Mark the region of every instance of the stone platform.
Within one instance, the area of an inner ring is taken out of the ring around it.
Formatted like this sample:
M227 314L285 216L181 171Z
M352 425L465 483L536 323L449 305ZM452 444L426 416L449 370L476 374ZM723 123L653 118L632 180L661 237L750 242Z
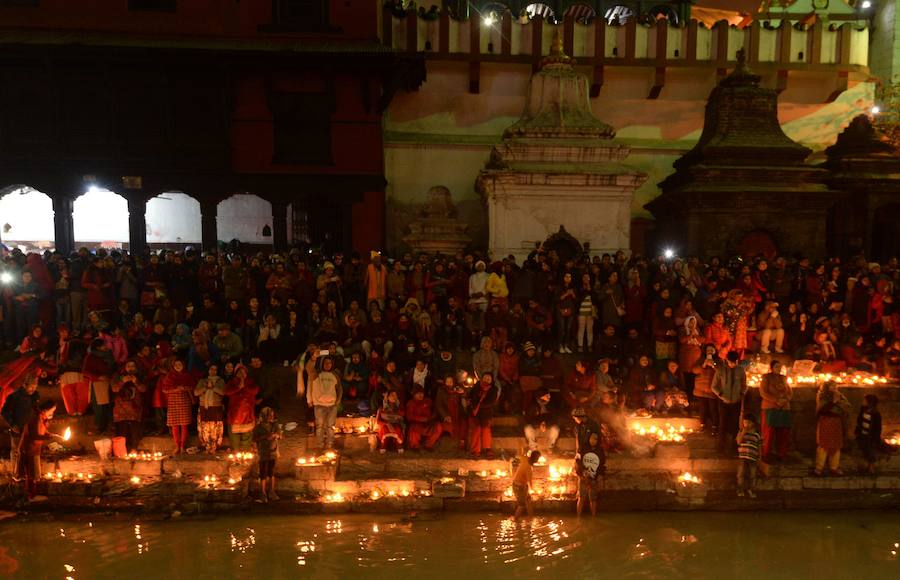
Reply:
M27 504L18 488L11 486L12 494L0 499L0 508L33 511L118 511L151 514L191 513L238 510L301 514L306 513L474 511L511 512L514 508L511 490L512 456L501 452L495 460L465 458L454 452L383 454L361 451L338 455L331 463L322 464L312 455L303 454L289 458L290 473L278 479L280 501L262 505L253 501L255 470L254 461L229 461L227 452L218 456L194 455L147 460L100 460L94 453L45 459L45 472L50 474L38 487L48 500ZM736 510L890 508L900 507L900 455L890 456L880 463L878 476L849 475L823 478L810 476L810 462L794 454L785 465L761 465L757 499L737 498L735 492L736 460L716 456L711 436L689 435L684 443L650 443L635 453L611 455L607 463L607 473L601 498L602 511L649 510ZM534 503L538 512L573 512L577 481L571 474L573 459L571 453L558 453L534 468ZM857 459L848 453L841 462L846 474L854 473ZM700 478L698 483L681 483L678 478L687 472ZM8 479L9 461L0 462L0 479ZM296 462L301 456L308 461L302 466Z

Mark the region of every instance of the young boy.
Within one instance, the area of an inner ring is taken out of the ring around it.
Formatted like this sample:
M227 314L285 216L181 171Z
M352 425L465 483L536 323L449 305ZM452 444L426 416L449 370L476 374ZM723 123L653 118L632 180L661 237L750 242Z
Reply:
M752 498L756 497L754 490L756 478L757 466L760 456L761 438L755 416L748 414L743 416L741 428L736 438L738 449L739 465L737 475L737 497L744 497L745 493Z
M587 445L581 449L580 457L576 462L575 470L579 477L578 486L578 497L576 507L577 516L581 516L585 501L589 503L591 515L595 517L597 512L597 504L605 470L606 455L600 441L600 433L592 432L589 436Z
M857 420L855 434L860 451L866 463L864 469L869 474L874 474L878 452L884 450L884 444L882 438L882 419L877 407L879 401L877 396L873 394L867 394L864 398L864 403L860 410Z
M276 501L280 499L275 490L275 463L278 456L278 440L282 438L282 432L280 426L275 421L275 410L265 406L260 412L256 426L253 431L253 438L256 444L259 461L259 472L260 494L259 502L267 504L269 500Z
M532 484L533 470L533 465L537 463L541 456L540 452L535 450L530 452L521 458L513 478L513 490L516 500L516 508L514 516L518 520L526 511L530 518L534 516L533 505L530 497L529 490Z

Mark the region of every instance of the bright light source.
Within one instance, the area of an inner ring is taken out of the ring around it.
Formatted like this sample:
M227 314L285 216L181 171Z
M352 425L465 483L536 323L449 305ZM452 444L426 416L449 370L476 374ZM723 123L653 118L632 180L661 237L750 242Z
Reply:
M87 193L96 193L100 191L101 190L97 187L93 185L92 185L87 189Z
M876 115L880 113L880 107L876 105L871 107L870 112L871 114Z
M13 279L13 275L8 272L3 272L0 276L0 281L4 284L8 284L12 283Z
M861 4L861 8L863 9L867 9L871 8L872 4L871 0L863 0Z
M489 14L483 18L483 22L485 26L493 26L493 25L496 21L496 17L494 13Z
M668 248L664 249L664 257L667 259L672 259L675 255L675 251L671 248Z

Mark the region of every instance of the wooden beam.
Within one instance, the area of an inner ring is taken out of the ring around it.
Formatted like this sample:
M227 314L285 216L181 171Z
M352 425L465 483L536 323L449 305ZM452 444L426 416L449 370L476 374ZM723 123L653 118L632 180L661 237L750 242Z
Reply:
M407 52L413 53L417 52L418 40L417 14L415 10L411 10L407 12L406 19L406 48Z
M564 19L563 30L563 49L566 54L573 57L574 51L574 15L567 12Z
M501 19L501 54L506 55L511 55L512 18L512 13L508 10L503 12Z
M778 59L778 63L787 63L791 62L791 36L792 26L789 21L783 20L781 25L778 30L778 36L780 47Z
M543 57L542 40L543 19L540 15L531 20L532 32L532 67L534 72L537 72L540 68L540 64Z
M480 61L473 61L469 63L469 93L474 94L478 94L480 91Z
M851 34L851 24L844 24L840 26L837 47L837 63L840 65L850 65Z
M441 55L445 55L449 54L449 39L450 31L449 33L450 18L449 13L446 9L440 12L439 21L438 51Z
M389 6L390 5L385 4L382 9L383 13L382 28L382 41L385 46L392 47L393 33L393 15Z
M748 47L746 56L748 64L752 65L759 62L760 42L760 22L755 20L747 30L748 42Z
M788 71L783 69L778 69L776 77L776 86L775 88L778 93L780 93L787 89L788 83Z
M666 66L656 67L654 84L651 88L650 92L647 98L651 100L657 99L665 85L666 73Z
M812 33L810 37L808 53L806 61L809 63L814 64L821 62L821 57L823 34L823 27L820 19L817 19L812 28Z
M597 17L594 21L594 61L595 65L593 69L592 80L590 90L590 98L596 98L600 93L604 80L605 45L607 26L605 19Z
M658 98L665 85L667 57L668 23L666 20L659 20L655 22L656 32L656 54L654 55L656 64L654 83L647 98L652 100Z
M715 58L716 62L719 67L724 67L729 60L728 34L729 30L727 21L722 20L714 25L714 29L716 36L716 54Z
M848 71L839 71L837 76L835 89L826 100L826 102L834 102L840 95L842 93L848 89L849 85L849 75Z
M697 34L698 24L696 20L690 20L687 27L686 58L687 62L692 63L697 60Z
M630 63L634 62L636 55L636 31L637 21L633 18L628 21L625 26L626 34L626 42L624 58L626 62Z

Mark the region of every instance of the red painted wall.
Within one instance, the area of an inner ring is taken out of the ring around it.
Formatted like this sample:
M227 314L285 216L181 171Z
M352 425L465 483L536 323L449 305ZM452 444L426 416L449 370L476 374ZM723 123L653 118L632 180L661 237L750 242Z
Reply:
M368 259L368 252L374 250L385 251L385 196L383 191L376 192L366 192L364 201L353 205L352 212L353 229L352 236L353 249L361 253L364 259Z
M268 0L177 0L177 12L128 11L128 0L40 0L39 7L9 6L0 8L0 22L4 27L138 33L154 35L198 35L234 37L261 36L268 38L279 36L299 37L304 35L296 34L259 32L258 27L272 24L272 2ZM335 37L358 40L370 40L376 37L378 0L342 0L329 2L331 26L341 30Z
M309 166L277 164L273 163L273 119L267 103L266 78L260 74L249 74L238 81L231 127L233 152L232 163L234 169L241 172L375 174L383 173L383 156L381 136L381 115L377 112L378 86L374 79L367 79L370 110L365 110L360 79L349 75L336 75L333 84L335 107L332 116L331 133L333 164ZM275 76L270 82L275 90L322 92L326 84L317 71L294 71Z

